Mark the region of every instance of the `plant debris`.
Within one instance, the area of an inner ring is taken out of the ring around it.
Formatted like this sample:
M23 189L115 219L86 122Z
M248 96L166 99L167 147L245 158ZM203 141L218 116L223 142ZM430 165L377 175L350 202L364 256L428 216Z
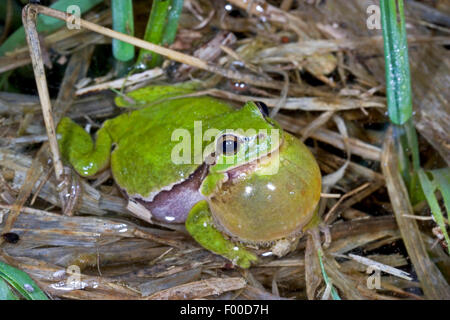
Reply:
M185 0L177 35L172 45L156 53L167 57L162 66L124 76L116 74L112 63L109 33L99 26L111 27L111 12L104 3L84 14L83 19L97 25L90 29L70 30L63 28L34 40L52 64L46 69L50 94L45 101L40 100L35 88L25 88L32 81L28 46L23 46L0 56L0 260L25 272L53 299L333 299L450 299L450 257L426 201L412 207L398 168L386 106L382 30L368 30L366 8L376 2L367 0L325 1L230 1ZM261 101L271 108L271 114L285 129L304 141L318 160L326 185L319 209L323 222L318 231L305 234L293 252L283 258L265 257L248 270L239 269L223 258L201 248L181 226L141 221L128 212L127 203L107 172L91 180L71 175L55 155L56 135L47 137L41 103L56 123L64 115L83 123L89 131L98 128L104 120L124 112L112 102L115 95L153 84L185 81L189 79L200 82L203 89L198 93L225 99L238 106L249 100ZM417 1L408 1L406 6L416 127L420 136L420 154L426 170L450 166L450 62L448 54L449 5L435 0L436 7ZM62 186L71 195L72 203L59 196ZM379 287L369 287L369 278L379 275ZM444 200L438 195L438 204L445 213ZM448 227L448 217L440 223Z

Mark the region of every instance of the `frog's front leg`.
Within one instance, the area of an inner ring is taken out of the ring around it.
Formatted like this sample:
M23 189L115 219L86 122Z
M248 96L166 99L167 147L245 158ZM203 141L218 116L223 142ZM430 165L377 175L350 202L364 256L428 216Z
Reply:
M61 154L64 160L69 162L80 175L87 177L94 175L109 166L112 140L106 128L103 127L97 131L97 137L95 145L90 136L85 130L68 118L63 118L58 125L57 132L60 136L58 143Z
M252 261L257 261L257 256L248 251L240 245L226 238L214 225L213 220L207 201L203 200L195 205L190 211L185 224L188 231L198 243L205 248L230 260L235 264L243 268L249 268Z

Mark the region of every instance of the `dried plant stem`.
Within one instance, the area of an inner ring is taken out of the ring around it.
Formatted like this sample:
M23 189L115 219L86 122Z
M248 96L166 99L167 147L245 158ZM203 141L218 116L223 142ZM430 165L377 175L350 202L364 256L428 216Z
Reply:
M335 214L334 214L336 210L339 206L345 199L350 197L359 192L362 190L366 189L370 184L371 183L367 182L362 185L351 191L343 195L333 206L325 216L324 221L328 223L335 219Z
M378 161L380 160L381 150L375 146L354 138L348 138L349 147L352 154L358 155L366 159ZM344 151L345 149L345 144L341 135L328 129L319 128L311 133L311 137L315 139L329 144ZM282 114L278 114L275 118L283 127L285 129L291 132L301 134L303 128L307 126L307 122L301 119L294 119Z
M450 291L447 282L435 264L430 260L418 226L415 220L404 217L405 214L412 215L413 211L409 199L407 190L398 170L398 160L394 151L394 143L392 134L392 130L389 130L386 136L386 140L384 144L381 162L381 167L386 180L386 184L391 202L403 241L413 264L425 295L429 299L450 299Z
M36 24L37 12L30 6L26 6L23 10L22 18L27 37L26 38L29 46L36 82L41 104L43 115L48 137L49 137L49 143L52 154L56 177L58 181L62 181L63 177L63 167L58 147L55 128L55 124L52 116L51 105L45 73L40 44L36 28Z
M209 296L218 295L224 292L238 290L246 287L246 281L240 277L233 277L224 279L220 278L211 278L204 280L197 281L174 287L158 292L147 298L150 300L171 300L190 299L201 298Z
M57 213L36 209L29 207L21 207L20 210L22 212L30 214L53 214L57 215ZM3 209L10 210L14 210L16 206L12 205L0 204L0 208Z
M380 270L387 273L391 274L403 279L410 281L414 280L413 279L410 275L410 274L406 272L382 263L375 261L371 259L356 255L352 254L347 255L352 259L364 265L369 266L375 266Z
M79 89L74 94L78 96L94 92L105 90L112 88L119 89L123 87L132 85L155 78L164 74L164 71L160 68L155 68L153 69L147 70L141 73L134 74L130 76L110 81Z

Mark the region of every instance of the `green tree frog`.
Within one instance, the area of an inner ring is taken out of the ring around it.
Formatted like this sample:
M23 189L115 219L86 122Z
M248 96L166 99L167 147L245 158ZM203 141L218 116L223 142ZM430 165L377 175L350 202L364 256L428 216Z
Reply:
M286 244L292 244L313 221L321 193L321 174L313 155L301 141L281 129L277 123L267 116L267 107L260 103L248 102L241 108L237 109L223 101L207 96L192 96L196 92L188 86L177 86L161 85L139 89L127 94L128 98L116 97L116 104L122 107L133 106L136 110L123 113L115 118L105 121L96 134L95 144L87 132L68 118L63 118L57 128L61 154L81 176L90 177L110 167L115 182L129 199L148 211L152 219L172 223L184 223L188 232L203 247L228 259L240 267L247 268L258 259L253 248L265 248L278 255L286 254Z

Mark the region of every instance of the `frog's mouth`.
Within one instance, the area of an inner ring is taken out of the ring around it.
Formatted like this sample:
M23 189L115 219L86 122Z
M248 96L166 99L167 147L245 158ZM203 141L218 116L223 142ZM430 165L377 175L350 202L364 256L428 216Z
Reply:
M209 170L209 165L203 164L187 179L179 183L174 185L168 190L164 190L155 195L151 202L138 198L133 199L143 205L146 209L150 211L152 218L162 222L175 223L184 223L188 215L191 208L198 202L206 199L199 190L202 183ZM257 168L258 162L254 161L234 168L227 173L228 177L227 181L231 182L234 180L242 178L251 173ZM270 154L264 157L270 157Z
M275 159L278 161L277 157L279 157L279 147L271 152L261 157L250 162L231 169L231 170L227 171L228 178L227 181L232 182L237 179L245 178L249 174L253 173L258 170L260 170L264 167L268 167L269 164Z

